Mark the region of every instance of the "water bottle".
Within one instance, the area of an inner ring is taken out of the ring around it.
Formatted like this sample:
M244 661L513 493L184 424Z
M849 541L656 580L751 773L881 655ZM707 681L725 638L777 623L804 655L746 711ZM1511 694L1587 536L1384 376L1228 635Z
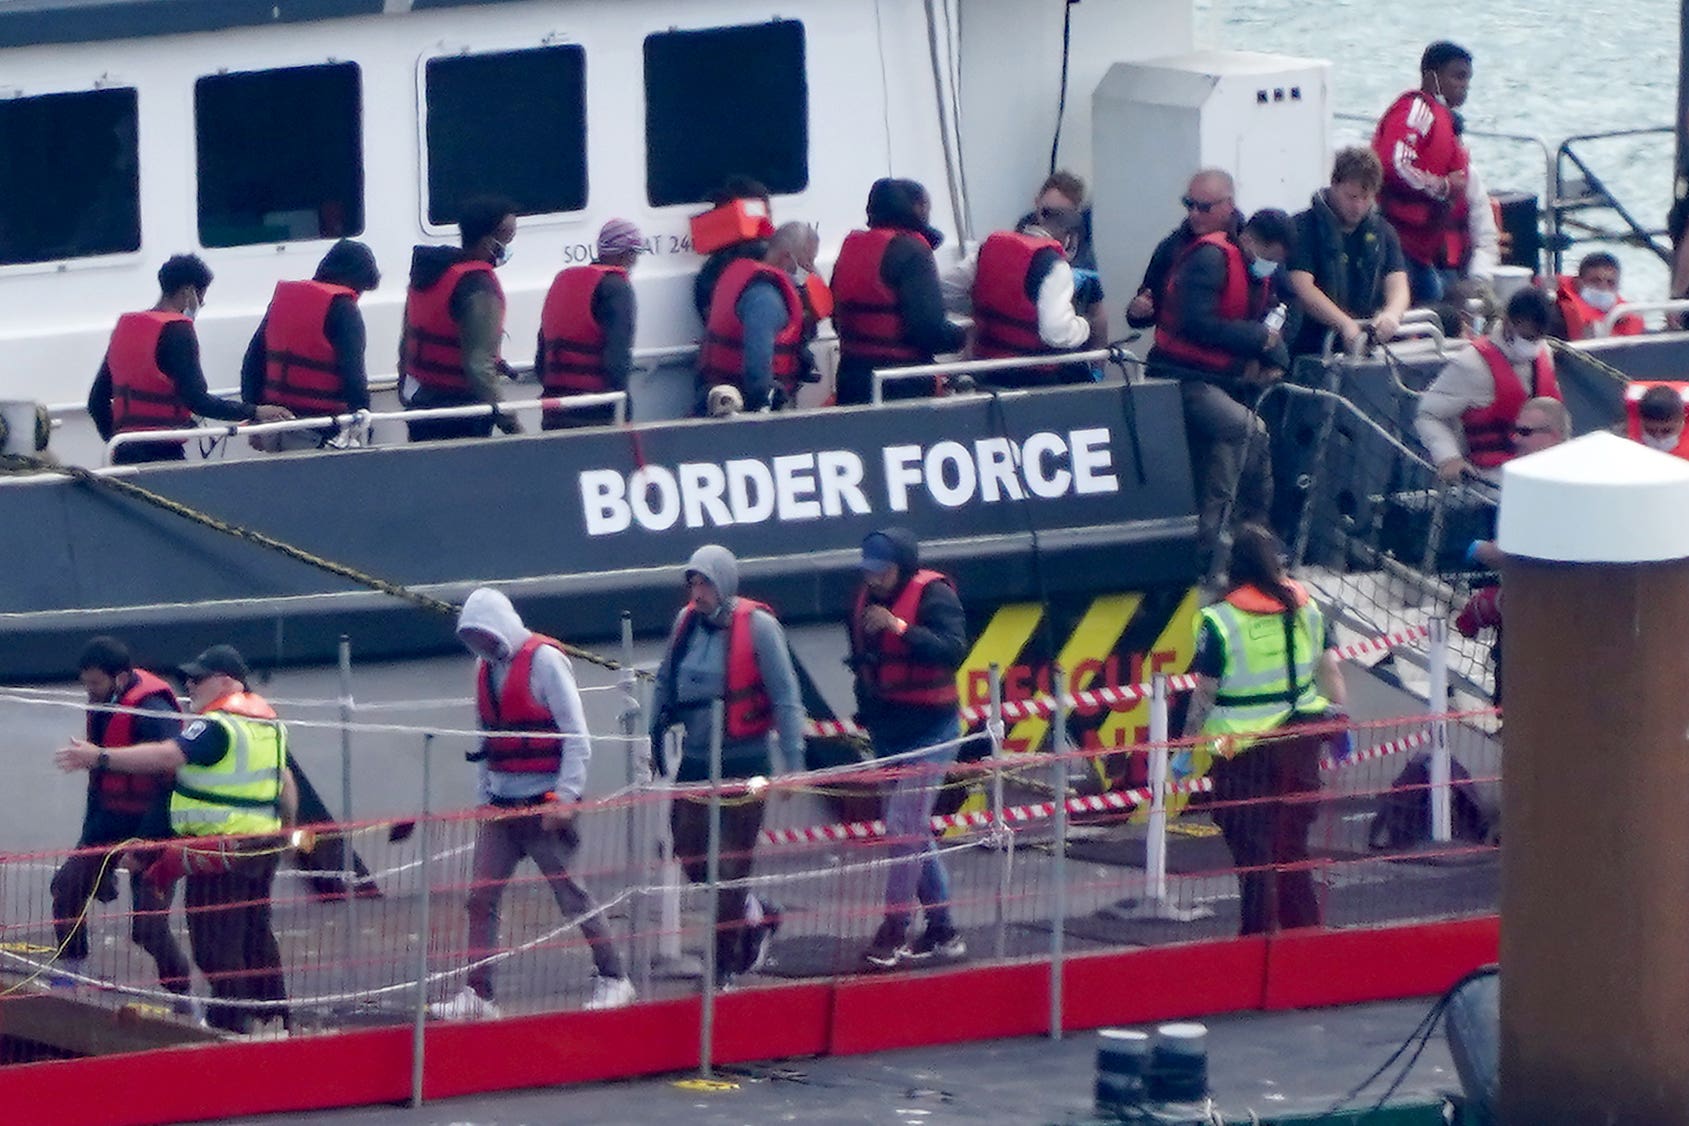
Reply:
M1286 321L1288 311L1286 303L1280 302L1267 312L1262 322L1270 332L1276 333L1281 331Z

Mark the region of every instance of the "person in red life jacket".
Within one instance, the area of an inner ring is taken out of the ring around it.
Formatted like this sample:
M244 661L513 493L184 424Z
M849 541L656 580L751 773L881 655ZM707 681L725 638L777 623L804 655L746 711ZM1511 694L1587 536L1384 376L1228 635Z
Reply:
M1400 236L1415 304L1438 301L1445 285L1463 265L1470 250L1468 179L1469 155L1457 132L1455 112L1465 103L1473 71L1471 52L1453 43L1440 40L1429 45L1421 55L1421 87L1404 93L1383 113L1371 142L1385 169L1381 208Z
M591 746L582 704L569 660L556 640L528 630L505 594L484 586L469 594L458 617L457 637L474 655L478 725L489 734L468 758L478 765L478 800L490 809L477 826L472 859L472 886L467 900L469 973L467 983L452 999L429 1006L432 1014L442 1019L495 1019L502 1014L494 998L492 957L499 951L500 900L522 858L529 857L544 876L564 918L578 919L598 970L587 1009L618 1008L633 1002L635 994L596 903L568 871L581 842L573 810L585 787Z
M1489 336L1475 338L1471 348L1457 351L1419 399L1414 427L1441 479L1453 483L1466 475L1496 482L1501 465L1515 456L1512 434L1518 414L1527 400L1538 396L1562 400L1545 337L1551 313L1549 299L1538 289L1524 288L1511 295L1501 322Z
M954 312L972 315L974 322L971 352L974 359L1016 358L1075 351L1084 347L1093 335L1093 323L1077 310L1075 276L1067 257L1077 238L1077 226L1071 225L1052 230L1036 224L1013 231L997 231L986 238L976 253L963 259L942 279L947 305ZM976 383L1013 388L1089 382L1092 374L1084 364L1048 365L974 374ZM1062 217L1076 225L1077 211Z
M150 310L120 316L86 403L89 415L104 442L119 434L193 427L193 416L229 421L279 421L294 417L285 407L269 404L256 406L211 395L200 362L199 348L193 322L204 304L213 275L204 262L195 255L174 255L157 272L161 295ZM126 443L112 457L113 464L134 464L185 459L184 439Z
M716 287L724 270L733 262L744 257L761 261L765 258L776 229L772 220L771 197L768 189L759 180L746 176L736 175L728 178L708 199L712 207L721 207L736 201L744 201L758 205L762 215L756 235L717 249L708 256L694 279L693 298L701 322L708 323Z
M1179 202L1187 216L1153 251L1139 290L1127 307L1126 317L1129 327L1141 329L1153 326L1157 320L1157 307L1176 262L1196 239L1212 233L1238 234L1244 217L1235 206L1235 184L1232 176L1224 170L1211 168L1199 171L1191 179Z
M764 259L738 258L725 267L717 284L699 356L699 413L712 413L707 406L712 388L732 386L739 394L741 410L779 409L796 403L798 384L813 381L813 363L808 346L816 325L803 293L813 274L820 240L812 227L796 222L781 226L770 240Z
M509 258L509 245L516 233L516 206L508 200L483 196L465 202L458 215L461 247L417 246L413 251L404 315L404 332L399 365L401 397L409 410L501 402L500 379L510 373L499 353L505 324L506 300L495 270ZM507 434L523 431L515 415L496 410L490 415L469 418L427 419L406 423L410 441L488 437L495 425Z
M1627 314L1614 321L1609 331L1604 319L1623 299L1619 292L1621 267L1615 256L1606 252L1595 252L1584 257L1579 264L1576 277L1559 276L1556 281L1555 318L1550 327L1550 335L1569 341L1590 339L1608 335L1621 336L1642 334L1646 329L1641 316Z
M130 932L132 940L155 959L162 988L180 996L179 1012L203 1016L190 995L190 967L168 924L169 898L160 895L139 873L153 860L151 849L133 848L134 863L126 863L121 845L171 838L168 805L174 777L170 771L126 774L108 769L97 760L88 778L87 801L78 848L55 872L51 884L55 930L59 951L55 964L72 986L84 974L89 948L84 919L95 898L108 902L116 895L115 876L120 867L129 867L132 905ZM78 659L79 679L88 697L87 741L100 749L171 739L180 731L179 707L172 687L155 674L135 667L127 646L111 636L91 638Z
M889 784L884 813L891 865L885 890L885 917L863 958L870 966L887 969L903 961L960 958L966 951L951 914L949 878L932 836L930 822L940 783L957 756L961 739L957 677L968 650L964 611L950 577L921 567L916 537L900 527L873 532L861 543L862 582L848 624L859 722L868 729L876 759L894 759L899 775ZM911 918L918 903L926 921L920 936L909 940Z
M724 710L719 777L730 785L721 808L719 877L723 884L716 903L715 977L722 987L762 966L782 921L780 908L745 889L764 816L764 788L769 775L805 769L805 711L785 632L770 608L738 594L738 563L732 553L720 545L706 545L696 550L684 568L689 600L676 617L653 690L651 740L658 763L670 728L683 728L673 781L694 786L711 780L712 706L720 700ZM693 884L707 880L710 804L708 795L694 790L676 797L671 810L674 855ZM742 795L731 785L749 781Z
M1290 360L1280 331L1262 320L1279 300L1273 285L1280 264L1287 258L1294 240L1294 227L1285 212L1266 208L1250 217L1235 240L1217 231L1194 241L1175 264L1159 305L1155 342L1147 358L1150 375L1179 381L1199 509L1198 569L1204 575L1214 568L1223 531L1244 522L1264 520L1271 501L1271 466L1265 425L1252 407L1262 390L1281 377Z
M598 234L595 263L566 268L555 277L543 305L534 369L546 396L563 397L628 390L636 326L636 295L629 276L646 244L639 227L626 219L607 220ZM542 425L547 430L605 425L614 421L614 406L544 411Z
M98 768L136 774L175 772L169 815L177 838L192 838L194 843L163 848L143 876L167 899L174 882L185 875L184 904L193 958L211 987L205 1018L211 1027L231 1033L287 1034L291 1023L280 951L273 928L270 888L287 846L284 830L295 822L299 795L288 761L287 732L266 700L247 689L252 675L242 655L230 645L214 645L180 668L196 717L172 738L103 749L77 739L55 753L55 763L65 772Z
M930 226L930 199L925 188L915 181L887 178L874 182L867 197L867 229L849 232L841 246L830 285L836 305L833 319L840 345L836 401L840 406L871 402L874 368L930 364L937 354L960 352L967 342L964 328L946 319L935 252L944 236ZM920 398L933 393L935 381L910 379L885 384L884 399Z
M334 416L368 409L370 401L367 385L365 325L358 303L362 294L378 287L381 276L371 249L361 242L342 238L322 258L311 280L278 282L270 304L245 353L241 374L242 399L249 403L281 404L299 417ZM318 430L282 432L265 436L259 447L272 452L321 448L338 433L331 427Z
M1649 386L1638 396L1626 395L1627 436L1652 449L1689 460L1689 428L1684 425L1689 404L1683 394L1689 383L1657 383Z

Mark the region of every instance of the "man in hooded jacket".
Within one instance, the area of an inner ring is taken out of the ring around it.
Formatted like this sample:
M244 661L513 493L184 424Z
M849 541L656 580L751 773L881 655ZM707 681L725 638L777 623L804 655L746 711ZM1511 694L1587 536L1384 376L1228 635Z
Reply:
M493 998L493 966L483 961L498 949L499 905L505 887L523 857L530 857L543 874L564 917L578 920L598 970L588 1009L616 1008L632 1003L635 993L592 897L567 871L580 842L572 807L581 797L591 750L584 713L570 662L556 640L527 630L506 595L485 586L470 593L460 613L456 635L475 656L478 716L482 731L532 734L488 735L469 759L478 765L478 799L492 810L478 825L472 862L473 880L467 903L470 958L476 962L463 989L452 999L429 1006L433 1015L445 1019L496 1019L501 1013Z
M783 628L767 606L738 595L738 565L733 553L718 545L704 545L695 552L684 569L690 599L676 618L667 652L658 671L652 704L652 747L660 747L670 726L684 727L675 782L694 783L709 781L712 705L719 700L724 706L720 777L725 780L763 779L779 770L800 771L804 768L804 708ZM719 880L726 885L717 893L716 974L718 984L729 987L737 975L754 971L765 961L770 943L781 922L778 908L744 889L765 812L759 788L721 807ZM696 792L676 798L671 813L675 856L693 884L707 880L709 795Z

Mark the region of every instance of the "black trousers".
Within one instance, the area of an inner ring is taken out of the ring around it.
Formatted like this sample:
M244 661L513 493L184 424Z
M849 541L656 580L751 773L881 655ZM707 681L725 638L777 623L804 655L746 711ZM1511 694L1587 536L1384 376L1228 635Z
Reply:
M226 872L187 875L185 882L185 903L192 956L210 985L212 1000L207 1006L207 1022L213 1027L239 1033L248 1030L253 1020L288 1015L285 1007L269 1006L258 1008L238 1004L243 1001L286 1001L286 993L280 953L272 922L271 886L280 861L279 850L261 854L233 857Z
M50 884L56 936L64 958L83 959L90 954L84 917L98 890L103 901L116 896L111 882L115 879L118 857L92 850L74 853L57 869ZM168 924L171 899L161 895L136 872L130 871L131 900L130 933L132 940L155 960L163 988L182 994L190 990L190 967Z
M1212 814L1237 865L1241 902L1240 936L1320 925L1322 913L1309 861L1309 834L1316 816L1320 785L1319 762L1324 746L1323 735L1275 734L1229 759L1216 760L1211 770L1215 808Z

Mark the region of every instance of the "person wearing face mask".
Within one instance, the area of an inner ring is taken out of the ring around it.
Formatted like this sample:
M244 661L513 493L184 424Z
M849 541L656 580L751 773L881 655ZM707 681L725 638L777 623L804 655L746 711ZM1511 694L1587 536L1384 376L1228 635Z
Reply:
M377 287L381 278L372 252L364 243L342 238L329 249L310 280L280 282L246 352L242 367L242 397L245 402L280 404L302 417L337 415L369 408L365 359L366 333L358 302L362 294ZM266 436L260 448L272 451L320 448L337 433L333 427L320 430L283 432Z
M652 747L661 749L670 727L684 728L673 781L694 784L710 780L713 704L722 701L724 716L720 753L720 777L725 780L765 779L773 773L804 770L804 712L798 682L783 628L768 606L739 595L738 560L723 546L706 545L696 550L684 568L688 601L676 617L665 656L657 672L652 699ZM719 986L730 986L738 975L761 967L782 918L778 907L745 890L765 810L760 787L722 803L715 972ZM706 881L709 828L709 795L694 790L677 796L672 806L673 853L692 883Z
M703 414L712 388L728 385L738 391L745 410L777 409L795 404L799 384L813 381L813 361L808 348L817 319L831 312L826 288L814 271L819 239L812 227L795 221L777 228L762 259L738 258L727 265L716 284L704 340L699 351L699 405Z
M1296 252L1287 263L1289 283L1306 314L1292 350L1297 355L1319 353L1328 330L1336 329L1342 347L1351 349L1363 335L1359 320L1372 319L1374 337L1387 341L1393 337L1410 302L1409 284L1399 238L1374 207L1383 179L1383 167L1371 149L1357 146L1340 150L1334 161L1330 187L1314 194L1309 209L1296 215Z
M1473 71L1472 53L1457 44L1440 40L1429 45L1421 55L1421 87L1403 93L1382 115L1371 143L1385 170L1380 200L1382 210L1399 235L1407 264L1413 301L1422 305L1439 299L1445 285L1466 260L1470 249L1468 181L1469 155L1458 134L1455 112L1465 103Z
M1625 399L1627 418L1627 436L1652 449L1689 460L1689 428L1685 424L1689 401L1684 395L1689 385L1681 382L1654 382L1638 381L1627 385Z
M1083 348L1092 335L1092 324L1076 310L1074 274L1067 257L1077 238L1077 225L1060 225L1052 215L1054 230L1035 224L1013 231L999 231L989 235L976 254L964 259L944 277L945 300L953 312L973 314L974 323L973 357L979 359L1022 357L1073 351ZM997 387L1018 388L1090 381L1090 370L1083 365L1066 364L980 373L974 378Z
M1196 239L1218 232L1236 236L1243 219L1235 204L1235 186L1232 176L1223 170L1210 168L1199 171L1192 177L1180 202L1187 217L1159 243L1152 254L1139 290L1127 307L1126 318L1129 326L1140 329L1156 324L1158 306L1176 261Z
M255 405L210 395L201 363L194 320L203 305L213 276L208 266L196 255L174 255L157 272L161 296L151 309L122 315L114 329L104 359L91 388L87 404L88 413L103 441L117 434L192 427L194 416L227 421L280 421L294 417L286 407L272 404ZM115 465L185 460L185 439L128 443L120 447L112 459Z
M830 282L836 307L833 318L840 345L836 400L841 406L871 402L874 368L930 364L937 354L959 352L966 344L966 330L946 318L935 254L944 237L930 226L930 198L922 185L912 180L885 178L873 183L867 199L867 229L851 231L843 241ZM936 381L908 380L888 383L883 391L886 400L932 395Z
M1539 289L1524 288L1511 295L1501 322L1489 336L1474 338L1472 347L1455 353L1420 398L1414 427L1441 479L1452 483L1468 475L1495 482L1501 466L1515 455L1512 432L1524 403L1535 396L1562 400L1545 337L1551 314L1550 301Z
M1641 334L1646 329L1642 318L1632 314L1621 315L1608 330L1604 319L1623 299L1619 293L1620 267L1617 258L1607 252L1595 252L1584 257L1579 264L1576 277L1559 276L1556 280L1555 319L1549 334L1568 341L1590 339L1607 335L1621 336Z
M1265 425L1253 408L1262 390L1281 378L1290 360L1280 332L1262 321L1276 301L1273 277L1294 244L1294 227L1285 212L1266 208L1252 215L1235 239L1217 231L1198 238L1176 261L1159 305L1155 341L1147 359L1149 376L1179 381L1199 503L1198 568L1205 574L1215 562L1228 507L1232 514L1230 526L1264 520L1271 501L1271 469Z
M413 249L399 362L401 396L408 410L501 402L500 379L510 373L500 354L507 304L495 270L507 260L516 228L516 206L508 200L481 196L465 202L458 213L461 247L418 246ZM412 442L489 436L495 424L503 433L522 433L516 416L495 410L494 414L468 418L426 419L406 423Z

